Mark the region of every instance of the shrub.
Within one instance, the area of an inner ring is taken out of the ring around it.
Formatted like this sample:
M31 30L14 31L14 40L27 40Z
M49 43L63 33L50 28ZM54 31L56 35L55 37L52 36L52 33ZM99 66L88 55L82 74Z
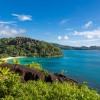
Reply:
M85 84L79 85L74 84L69 82L69 83L66 82L62 83L62 84L57 82L51 83L42 82L41 80L35 81L29 81L25 83L20 82L20 78L19 75L15 74L16 73L9 72L9 70L7 69L3 69L4 71L8 70L8 72L6 74L2 74L2 76L3 76L7 75L7 79L0 80L0 100L100 100L100 96L96 91L88 89L88 88ZM2 70L1 68L0 71Z
M4 60L0 59L0 64L7 62L8 61Z
M14 59L13 58L13 63L16 64L20 64L20 60Z
M30 64L29 65L30 68L34 68L38 70L43 70L42 66L39 64L35 62L33 62Z
M31 62L33 63L29 64L29 67L34 69L34 68L43 72L44 72L45 75L48 76L48 71L43 69L41 65L35 62Z

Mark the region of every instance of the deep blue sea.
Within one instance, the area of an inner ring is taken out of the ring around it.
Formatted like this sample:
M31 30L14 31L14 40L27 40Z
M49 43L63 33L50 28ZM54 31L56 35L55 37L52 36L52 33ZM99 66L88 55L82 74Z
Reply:
M63 57L51 58L20 58L21 65L22 64L28 64L32 62L32 61L40 63L44 69L45 69L52 73L58 73L62 71L60 70L64 70L64 75L65 75L74 79L81 83L84 82L88 82L87 85L91 88L98 89L100 94L100 51L96 50L63 50L64 55ZM9 63L12 63L12 60L9 60Z

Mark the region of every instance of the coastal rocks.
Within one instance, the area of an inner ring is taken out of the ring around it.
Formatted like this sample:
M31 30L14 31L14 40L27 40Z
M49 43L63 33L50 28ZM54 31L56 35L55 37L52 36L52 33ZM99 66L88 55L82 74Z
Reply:
M27 67L22 65L12 64L4 63L0 65L0 67L4 68L7 67L11 69L9 70L16 72L14 73L18 73L21 77L21 79L24 83L25 82L29 80L39 80L39 79L46 82L51 82L52 83L56 81L63 83L63 82L67 82L78 83L76 81L63 75L59 74L52 74L48 72L47 76L44 71L40 71L34 68L33 70L33 68L29 68L27 65Z
M65 76L61 74L55 73L57 74L53 74L58 78L58 80L62 83L67 81L76 83L78 82L74 80Z
M45 77L45 81L48 82L54 83L52 82L60 81L58 79L55 75L48 73L48 76Z

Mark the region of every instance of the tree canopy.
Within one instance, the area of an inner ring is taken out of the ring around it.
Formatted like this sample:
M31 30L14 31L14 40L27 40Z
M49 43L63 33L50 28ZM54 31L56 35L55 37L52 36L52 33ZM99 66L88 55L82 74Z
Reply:
M13 56L11 57L16 56L21 56L36 57L48 57L61 56L64 54L62 53L60 48L53 45L53 44L42 41L35 40L30 38L24 37L17 37L15 38L1 38L0 41L0 55L1 59L3 57Z

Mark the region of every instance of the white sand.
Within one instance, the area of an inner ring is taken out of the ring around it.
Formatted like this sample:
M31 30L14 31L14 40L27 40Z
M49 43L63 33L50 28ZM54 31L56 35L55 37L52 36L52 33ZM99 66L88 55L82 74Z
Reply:
M16 57L12 57L4 58L1 60L7 60L19 58L24 58L24 56L20 56Z

